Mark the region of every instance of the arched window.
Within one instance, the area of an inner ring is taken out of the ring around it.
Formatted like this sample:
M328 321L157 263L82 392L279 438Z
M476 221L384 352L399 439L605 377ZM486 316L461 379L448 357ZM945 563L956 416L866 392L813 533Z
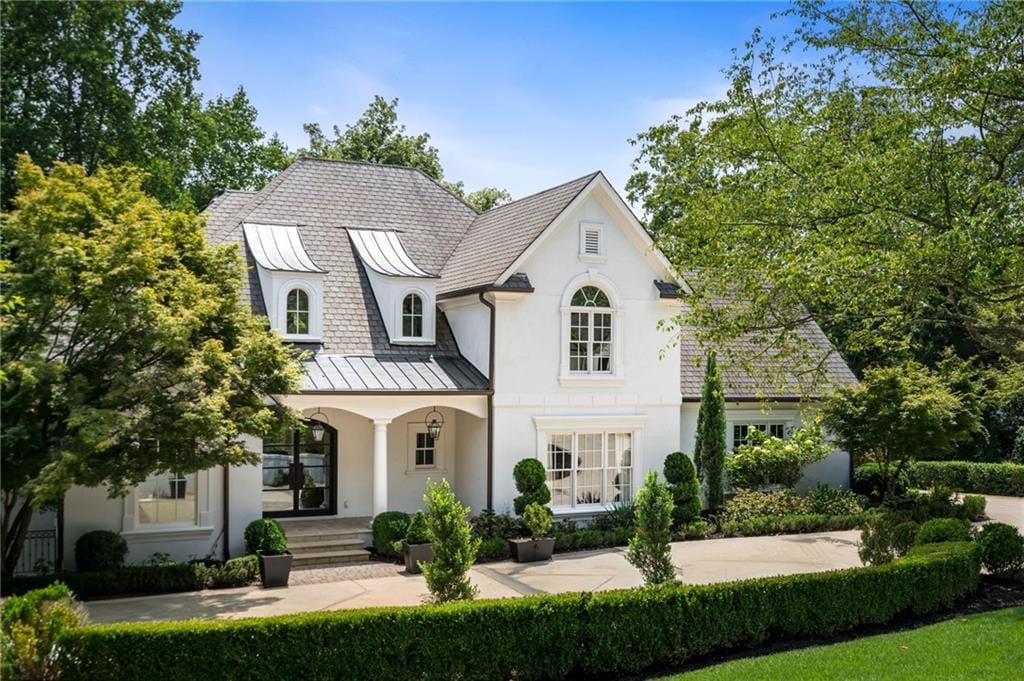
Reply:
M286 304L286 335L305 335L310 333L310 306L308 293L300 288L293 288L288 292Z
M423 336L423 302L421 297L413 292L404 297L402 305L402 336L408 338L418 338Z
M577 290L571 299L570 308L569 347L569 371L575 373L610 373L612 369L612 314L608 296L599 287L586 285Z

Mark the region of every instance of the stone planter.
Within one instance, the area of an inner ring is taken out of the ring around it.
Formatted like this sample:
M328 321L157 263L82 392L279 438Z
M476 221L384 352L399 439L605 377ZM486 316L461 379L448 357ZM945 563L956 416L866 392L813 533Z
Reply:
M258 554L260 575L263 587L287 587L293 559L292 553L288 552L276 555L266 555L261 552Z
M519 539L509 539L508 542L510 551L513 558L516 562L532 562L549 560L552 555L555 543L555 538L521 538Z
M403 549L406 571L411 574L417 574L421 572L418 562L432 562L434 558L434 554L433 545L429 543L425 544L409 544L403 540Z

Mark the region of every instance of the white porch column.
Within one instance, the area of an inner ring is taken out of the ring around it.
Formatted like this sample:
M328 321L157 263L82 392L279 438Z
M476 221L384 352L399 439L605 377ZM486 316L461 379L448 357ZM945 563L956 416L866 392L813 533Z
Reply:
M387 462L388 454L387 429L392 419L374 419L373 462L373 512L374 516L387 510L387 495L388 483Z

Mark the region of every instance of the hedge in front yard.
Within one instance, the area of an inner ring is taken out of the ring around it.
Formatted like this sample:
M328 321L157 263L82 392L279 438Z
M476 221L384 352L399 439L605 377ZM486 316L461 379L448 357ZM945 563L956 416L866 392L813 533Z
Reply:
M913 461L908 469L910 484L923 489L941 486L960 492L1013 496L1024 496L1024 465L1008 463L983 463L956 461Z
M865 519L865 514L838 515L808 514L776 516L760 516L734 521L723 521L720 526L721 531L725 537L742 536L761 536L783 534L851 530L859 527Z
M262 619L89 626L68 633L62 640L73 659L64 676L65 681L146 678L156 670L165 678L214 679L266 678L283 679L560 679L591 675L623 675L660 665L677 664L700 654L772 640L826 635L868 624L884 623L907 613L921 614L946 608L978 587L979 555L974 543L917 546L907 557L883 566L701 586L670 585L646 589L534 597L409 608L390 608L295 615Z

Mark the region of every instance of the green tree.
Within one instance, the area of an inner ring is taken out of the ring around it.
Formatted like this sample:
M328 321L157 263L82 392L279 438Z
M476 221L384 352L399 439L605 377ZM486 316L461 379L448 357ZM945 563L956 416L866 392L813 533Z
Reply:
M700 519L702 507L700 496L700 483L692 460L683 452L675 452L667 456L664 465L664 475L672 493L674 505L673 514L673 522L676 527L680 527Z
M717 365L716 352L708 352L706 370L698 416L695 450L695 458L706 490L708 507L714 509L721 506L724 496L724 465L726 450L726 436L725 403L721 372Z
M284 166L283 145L274 138L267 140L255 123L255 112L240 88L232 97L215 99L205 105L194 87L199 78L198 61L194 53L200 35L174 26L182 3L175 1L145 2L136 0L112 3L76 2L4 2L0 22L4 66L0 73L0 142L4 187L12 187L17 153L27 153L45 168L57 161L81 164L93 173L102 165L132 164L151 173L144 183L146 191L172 207L203 207L213 194L225 188L259 188L269 173ZM7 190L3 201L8 207L13 194Z
M822 365L801 337L802 324L813 316L839 341L846 356L861 354L864 364L931 356L965 338L964 353L1024 360L1024 152L1024 31L1024 3L1000 2L951 6L917 0L895 3L856 2L836 4L805 0L790 12L802 23L782 46L756 32L725 72L730 87L722 100L703 103L637 136L639 155L628 187L631 199L643 205L659 245L680 270L691 272L692 295L685 319L705 342L723 348L740 339L784 352L820 376ZM780 373L793 363L779 361Z
M112 495L120 494L158 470L193 471L221 464L232 465L259 461L239 442L241 433L262 434L292 417L264 405L265 395L293 392L298 386L298 370L289 351L245 305L238 294L245 268L235 246L206 246L202 220L193 213L166 209L142 191L143 173L129 168L105 168L90 177L82 166L56 163L48 176L23 155L17 165L18 192L14 211L3 215L4 237L0 273L5 313L0 321L0 372L3 388L2 406L3 572L8 575L16 564L34 509L60 500L71 485L108 486Z
M513 199L508 191L503 189L492 187L486 187L479 190L466 194L464 198L465 202L481 213L509 202Z
M979 404L969 389L962 393L951 387L952 381L946 376L931 371L919 364L909 362L904 365L867 370L860 384L843 388L830 397L822 407L822 423L836 439L838 445L854 457L855 462L870 461L878 464L882 477L885 497L894 495L897 481L910 460L936 458L953 451L956 443L966 439L980 426Z
M468 572L475 560L482 539L472 537L469 519L470 509L458 501L445 478L438 485L428 479L424 500L427 524L434 548L434 561L420 564L433 600L440 603L456 600L472 600L477 590L469 580Z
M630 539L626 555L628 561L641 572L646 584L653 585L675 581L675 569L671 559L671 531L673 507L673 496L667 485L659 481L657 471L648 471L644 484L637 492L635 507L636 529L635 536Z

